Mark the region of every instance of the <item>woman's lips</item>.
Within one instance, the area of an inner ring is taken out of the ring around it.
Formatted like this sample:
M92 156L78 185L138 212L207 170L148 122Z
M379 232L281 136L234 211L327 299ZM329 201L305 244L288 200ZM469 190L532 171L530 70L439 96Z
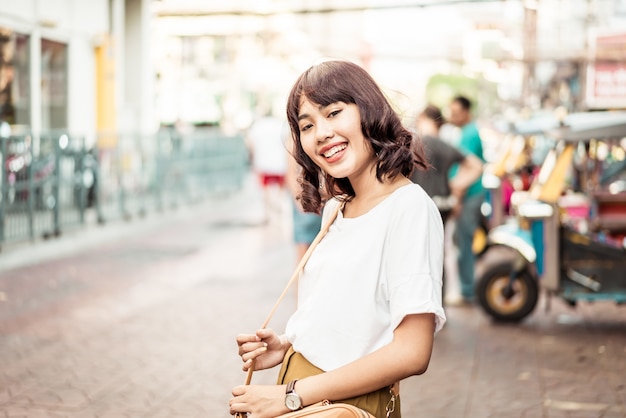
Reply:
M331 158L340 152L347 148L347 144L343 143L345 144L340 144L332 146L330 149L325 150L322 154L327 159Z

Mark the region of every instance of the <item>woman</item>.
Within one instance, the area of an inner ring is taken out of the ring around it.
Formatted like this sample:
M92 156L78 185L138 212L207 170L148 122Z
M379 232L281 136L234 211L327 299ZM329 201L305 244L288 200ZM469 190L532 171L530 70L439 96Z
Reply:
M441 280L443 261L443 227L437 207L422 189L408 179L415 167L425 168L427 164L412 138L371 76L357 65L343 61L327 61L314 66L303 73L292 88L287 105L288 120L294 136L296 161L303 167L301 202L306 211L318 211L321 207L320 186L332 198L325 204L323 216L326 220L338 205L344 205L329 231L313 252L299 279L298 308L289 320L283 336L269 329L238 336L237 341L245 372L255 359L256 370L270 368L282 363L278 384L273 386L255 385L234 387L229 412L248 412L251 418L273 417L324 400L347 402L365 409L376 417L384 417L393 395L389 388L404 378L425 373L430 359L434 335L446 322L441 302ZM400 407L397 401L392 417L400 417Z

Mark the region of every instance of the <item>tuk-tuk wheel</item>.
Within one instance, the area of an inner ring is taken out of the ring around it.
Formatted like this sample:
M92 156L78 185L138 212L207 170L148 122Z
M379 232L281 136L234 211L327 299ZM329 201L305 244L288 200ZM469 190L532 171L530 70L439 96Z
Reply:
M507 322L519 322L533 311L538 301L539 290L537 281L531 272L525 269L517 273L515 280L511 283L509 278L514 270L513 261L503 261L488 267L478 280L476 290L478 301L486 313L498 321Z

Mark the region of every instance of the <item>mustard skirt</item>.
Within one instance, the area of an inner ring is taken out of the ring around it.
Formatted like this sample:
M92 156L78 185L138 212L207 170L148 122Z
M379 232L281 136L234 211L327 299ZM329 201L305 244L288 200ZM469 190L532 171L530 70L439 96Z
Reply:
M281 385L286 384L295 379L302 379L306 377L323 373L323 371L312 364L299 353L290 348L286 354L281 367L277 381L277 384ZM347 399L333 401L339 403L345 403L353 405L369 412L377 418L387 418L386 408L391 399L391 395L390 388L387 387L382 389L363 395ZM400 398L396 394L395 406L394 411L388 416L391 418L401 418Z

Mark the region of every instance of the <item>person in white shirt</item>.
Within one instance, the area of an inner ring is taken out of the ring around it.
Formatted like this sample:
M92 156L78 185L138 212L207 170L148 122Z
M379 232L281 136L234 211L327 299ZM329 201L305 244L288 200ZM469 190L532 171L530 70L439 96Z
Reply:
M244 385L233 388L229 413L247 413L250 418L270 418L325 400L350 403L377 417L401 417L396 383L407 377L424 373L429 365L435 334L447 320L442 306L443 224L436 205L421 187L408 179L413 170L428 167L423 152L371 76L355 63L336 60L313 65L298 78L288 98L287 115L294 138L296 160L303 169L301 202L305 209L314 212L322 207L321 187L330 200L324 205L323 218L327 219L338 205L343 206L325 237L314 250L299 279L298 305L282 335L268 328L236 336L244 372L253 364L258 371L282 364L277 385ZM386 410L394 399L393 411Z
M252 124L247 133L246 140L250 154L252 168L258 177L263 192L264 208L264 220L269 221L282 218L281 210L286 191L285 179L287 171L286 151L282 133L285 122L279 118L268 114L259 118Z

